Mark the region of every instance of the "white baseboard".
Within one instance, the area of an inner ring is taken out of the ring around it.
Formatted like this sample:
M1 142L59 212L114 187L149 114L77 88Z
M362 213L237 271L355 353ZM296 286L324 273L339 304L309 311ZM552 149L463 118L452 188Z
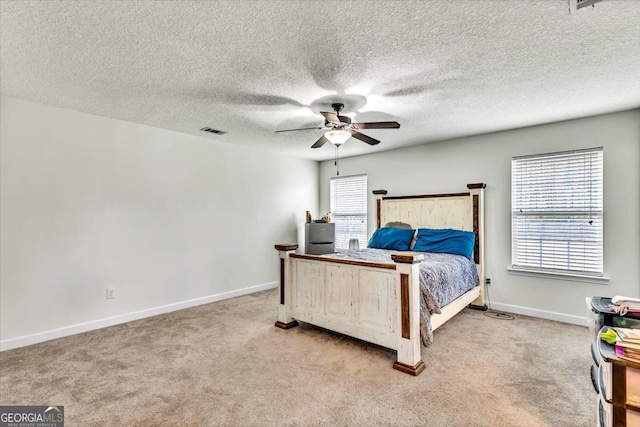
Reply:
M588 321L587 317L583 317L548 311L513 305L491 302L490 305L490 309L510 313L523 315L551 320L583 326L588 326Z
M26 346L81 333L116 325L157 315L197 306L253 293L277 287L278 281L264 284L194 299L152 308L97 320L73 325L56 329L0 341L0 351L3 351Z

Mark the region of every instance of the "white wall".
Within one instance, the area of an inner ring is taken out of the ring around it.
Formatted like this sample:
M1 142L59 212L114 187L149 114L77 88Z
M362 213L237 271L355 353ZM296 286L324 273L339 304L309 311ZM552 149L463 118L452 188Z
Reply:
M390 195L407 195L465 191L467 183L483 182L487 184L486 195L486 258L487 276L493 280L488 288L490 300L495 308L582 324L587 313L584 297L595 295L607 296L620 295L640 297L640 109L625 112L465 138L350 158L341 159L340 176L363 173L368 175L369 199L369 236L373 232L375 225L375 205L371 190L386 189ZM515 275L507 271L511 264L510 169L513 156L559 151L604 146L604 271L610 279L609 284L601 284ZM332 160L320 163L320 212L329 211L329 179L336 174ZM384 145L383 130L377 133ZM361 142L350 140L354 145Z
M125 315L167 305L274 283L278 280L276 242L303 242L304 211L318 211L318 163L225 144L223 138L201 138L2 96L1 102L0 190L0 342L9 343L34 334L46 338L46 332ZM116 288L116 298L108 301L105 294L108 287Z

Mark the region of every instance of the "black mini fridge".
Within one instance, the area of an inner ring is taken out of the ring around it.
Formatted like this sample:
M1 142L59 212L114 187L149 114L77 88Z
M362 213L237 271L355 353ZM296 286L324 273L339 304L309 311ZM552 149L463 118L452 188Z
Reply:
M335 252L335 223L317 222L305 223L305 253L308 254L319 255L333 253Z

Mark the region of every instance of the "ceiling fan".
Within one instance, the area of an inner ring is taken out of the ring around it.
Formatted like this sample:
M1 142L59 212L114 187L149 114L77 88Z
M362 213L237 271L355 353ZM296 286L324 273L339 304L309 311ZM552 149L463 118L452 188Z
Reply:
M344 107L344 103L333 103L332 106L335 112L319 112L324 116L325 120L324 126L283 130L276 131L276 133L283 132L317 129L329 129L324 135L313 144L311 148L320 148L328 141L338 147L351 137L358 139L373 146L381 142L358 131L361 129L381 129L400 128L400 123L393 121L358 123L352 123L350 117L338 115Z

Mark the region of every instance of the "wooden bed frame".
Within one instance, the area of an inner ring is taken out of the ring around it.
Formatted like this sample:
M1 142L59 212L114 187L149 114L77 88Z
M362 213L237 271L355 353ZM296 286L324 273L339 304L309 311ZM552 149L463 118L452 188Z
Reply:
M298 325L298 320L351 336L389 348L397 350L397 360L392 367L412 375L418 375L425 367L421 357L420 318L419 263L424 256L419 253L407 252L393 255L393 263L366 262L313 255L295 254L298 244L277 244L280 266L277 328L288 329ZM467 306L486 310L484 295L484 183L466 185L469 191L461 193L412 196L386 197L386 190L373 191L376 197L376 219L378 228L389 222L398 221L408 223L414 228L451 228L474 231L476 235L474 258L481 283L441 309L441 314L431 314L431 320L433 331Z

